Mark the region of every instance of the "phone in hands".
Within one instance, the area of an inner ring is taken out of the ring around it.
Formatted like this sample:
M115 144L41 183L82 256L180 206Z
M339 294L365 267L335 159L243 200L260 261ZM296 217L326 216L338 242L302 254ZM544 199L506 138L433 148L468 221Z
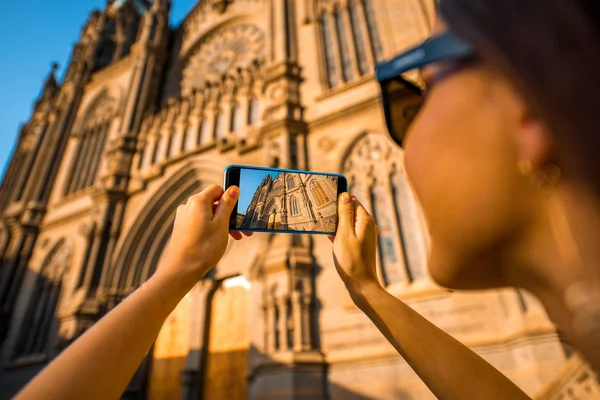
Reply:
M240 196L230 218L230 231L308 234L336 234L338 219L338 195L348 190L347 178L340 174L325 173L238 165L230 165L225 170L225 188L237 185L240 189Z

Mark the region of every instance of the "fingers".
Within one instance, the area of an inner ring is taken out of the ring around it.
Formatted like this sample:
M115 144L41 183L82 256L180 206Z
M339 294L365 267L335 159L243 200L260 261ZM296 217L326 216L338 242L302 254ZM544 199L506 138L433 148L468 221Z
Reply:
M217 185L212 185L206 189L201 192L190 197L187 202L187 206L195 206L199 208L205 215L212 217L213 213L213 207L214 203L220 199L223 194L223 188Z
M219 220L224 220L229 221L232 212L238 200L239 194L239 188L236 186L231 186L225 192L220 199L218 204L215 210L214 218L212 219Z
M234 231L230 231L229 233L231 237L235 239L236 240L240 240L244 237L242 236L250 237L255 233L251 232L244 232Z
M230 236L234 239L239 241L240 240L241 240L243 236L242 235L240 232L235 231L233 232L229 232Z
M354 233L355 209L352 199L351 195L348 193L342 193L338 199L338 232L350 232Z
M356 205L356 232L357 236L362 236L367 233L371 231L376 231L377 233L378 229L373 218L360 202L358 199L355 199Z

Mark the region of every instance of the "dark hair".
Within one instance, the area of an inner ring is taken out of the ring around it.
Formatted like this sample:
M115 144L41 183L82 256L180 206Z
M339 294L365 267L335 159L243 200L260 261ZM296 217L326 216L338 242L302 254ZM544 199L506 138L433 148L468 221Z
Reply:
M452 32L475 47L484 60L499 67L512 81L534 111L538 113L553 133L558 157L566 173L578 178L582 177L600 193L600 9L595 0L441 0L440 5L441 16Z

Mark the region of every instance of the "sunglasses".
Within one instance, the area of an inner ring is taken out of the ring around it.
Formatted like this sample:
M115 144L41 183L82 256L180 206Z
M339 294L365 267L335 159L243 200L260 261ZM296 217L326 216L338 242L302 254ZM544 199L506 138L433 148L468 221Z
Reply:
M420 45L411 49L389 61L376 65L376 78L381 86L383 107L387 126L390 135L396 144L402 146L408 128L415 118L424 102L423 88L401 76L410 71L422 68L433 63L445 61L464 61L473 59L476 55L474 48L447 31L441 34L431 38Z

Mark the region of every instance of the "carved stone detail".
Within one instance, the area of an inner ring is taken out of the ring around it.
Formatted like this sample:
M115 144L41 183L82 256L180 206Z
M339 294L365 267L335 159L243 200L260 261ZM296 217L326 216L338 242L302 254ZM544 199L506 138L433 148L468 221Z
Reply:
M259 28L250 24L243 24L223 29L208 37L190 57L183 73L182 92L191 93L193 89L204 88L208 83L220 81L224 76L236 73L238 69L246 69L251 67L254 62L264 60L266 52L265 35Z

